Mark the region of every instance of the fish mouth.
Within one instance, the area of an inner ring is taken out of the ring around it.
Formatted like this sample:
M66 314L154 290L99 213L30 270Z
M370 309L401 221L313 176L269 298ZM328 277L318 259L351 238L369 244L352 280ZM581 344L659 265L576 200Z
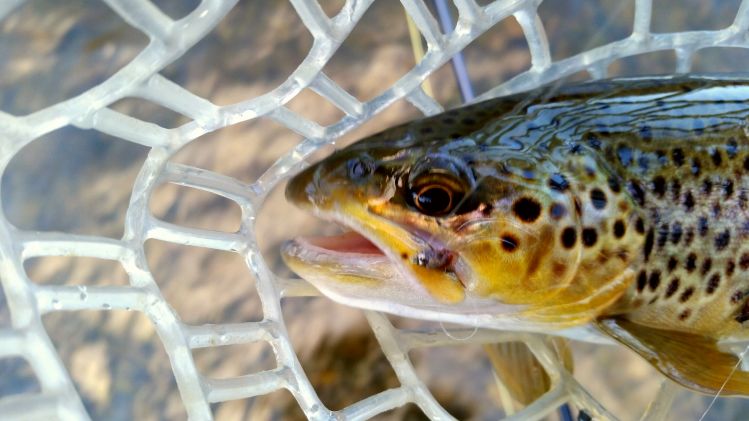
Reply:
M391 263L383 251L367 238L356 231L349 230L337 235L298 237L283 244L281 251L285 262L295 272L319 287L325 283L321 278L333 279L338 282L367 284L373 286L381 281L385 274L381 271L387 268L388 273L392 272Z
M436 302L458 303L465 298L465 290L454 268L451 252L439 248L435 241L410 229L376 215L364 206L338 202L341 209L332 210L310 209L317 217L344 227L345 233L331 236L298 237L285 243L282 247L282 256L287 265L296 273L326 294L350 298L356 296L393 301L393 297L399 297L409 304L432 304ZM442 264L434 263L442 258Z
M336 258L339 260L344 260L354 258L366 259L382 257L384 252L368 239L362 235L355 231L347 231L341 234L330 236L298 237L297 242L304 243L304 247L308 250L320 253L324 256Z

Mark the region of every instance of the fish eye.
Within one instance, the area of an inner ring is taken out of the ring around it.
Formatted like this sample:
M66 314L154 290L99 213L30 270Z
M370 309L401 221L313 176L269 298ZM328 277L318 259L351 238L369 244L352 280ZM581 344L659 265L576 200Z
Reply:
M449 212L453 206L453 192L446 186L438 184L430 184L419 188L414 194L413 202L420 211L428 215L441 215Z
M452 212L457 208L464 209L467 204L470 209L472 203L468 203L463 200L466 194L474 189L475 181L471 170L461 161L454 157L443 154L429 154L417 161L411 169L406 180L408 188L405 199L414 208L426 216L443 216Z

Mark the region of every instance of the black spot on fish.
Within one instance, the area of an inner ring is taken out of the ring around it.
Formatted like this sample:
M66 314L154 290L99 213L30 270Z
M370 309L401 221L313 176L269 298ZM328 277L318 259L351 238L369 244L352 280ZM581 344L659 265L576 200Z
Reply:
M661 272L657 270L654 270L650 275L648 279L648 284L651 290L651 291L655 291L658 287L660 285L661 277Z
M624 222L620 219L614 223L613 230L613 232L616 238L622 238L624 235L626 231L626 226Z
M471 118L463 118L461 121L461 123L468 126L472 126L476 124L477 123L476 120L475 120Z
M669 283L666 290L665 294L665 298L669 298L674 295L677 291L679 287L680 282L679 278L673 278Z
M609 187L614 193L618 193L621 192L621 186L618 180L612 177L608 177L608 183Z
M635 180L630 180L627 185L629 193L630 193L634 201L640 206L644 205L645 201L645 193L640 184Z
M673 271L676 267L678 265L678 261L676 257L672 256L671 256L668 261L667 265L667 269L669 273Z
M711 159L714 166L719 167L722 165L722 158L721 151L716 148L711 151L710 154Z
M743 166L744 170L749 171L749 157L746 157L743 163Z
M644 251L645 262L649 259L651 253L652 253L654 242L654 232L652 228L648 231L645 240L643 252Z
M707 285L705 291L708 294L713 294L718 287L720 283L720 274L716 273L711 276L708 280Z
M541 205L533 199L524 197L517 200L513 205L512 209L515 215L520 219L525 222L530 223L536 220L540 216L541 210Z
M670 230L669 227L668 223L663 223L658 229L658 234L656 243L658 248L663 248L667 242Z
M685 245L687 246L691 245L692 242L694 238L694 229L691 227L687 229L687 230L685 238Z
M705 235L706 237L709 228L708 221L707 217L703 216L699 216L697 226L699 235L704 237Z
M747 202L748 200L746 192L744 189L741 189L738 198L738 205L740 209L745 210L747 207Z
M501 236L501 244L503 249L508 252L512 252L516 250L518 246L518 240L513 236L508 234Z
M642 292L647 284L647 275L645 271L640 271L637 278L637 290L641 292Z
M721 251L725 249L729 245L730 241L730 232L727 228L726 230L720 233L716 236L714 241L716 250Z
M730 259L726 264L726 270L725 272L728 277L732 276L735 270L736 265L734 260L732 259Z
M744 292L739 290L737 291L736 291L731 295L730 300L732 304L738 304L740 301L744 296Z
M684 163L684 153L682 149L680 148L674 148L672 152L672 159L675 165L678 167L682 166Z
M645 232L645 228L643 219L640 217L638 217L635 224L635 228L636 232L642 235Z
M739 266L743 271L749 270L749 253L745 252L740 256L739 262Z
M718 217L720 216L722 209L721 204L719 200L716 200L713 204L711 209L712 211L712 215L717 218Z
M661 197L665 194L666 186L666 181L664 177L659 175L654 178L652 184L652 189L654 193L660 197Z
M561 238L562 245L566 248L569 249L575 246L577 239L577 233L574 227L567 227L562 231Z
M686 309L680 313L678 317L679 317L679 320L683 321L687 319L691 314L691 310L690 309Z
M559 173L553 173L548 180L548 184L551 189L558 191L566 191L569 187L569 183L564 175Z
M712 259L708 257L704 260L700 270L701 275L705 275L709 272L712 267Z
M421 127L419 131L420 131L421 134L430 134L434 132L434 128L430 126L423 126L425 127Z
M685 268L688 273L692 273L696 268L696 263L697 257L695 253L690 253L687 257L687 258L685 262Z
M684 302L688 301L690 299L694 292L694 287L690 286L682 292L681 296L679 297L679 301L683 303Z
M595 187L590 193L590 198L594 208L599 209L604 209L607 203L607 198L605 193L601 190Z
M582 242L586 247L590 247L594 246L597 241L598 236L596 229L591 227L583 228L582 235Z
M676 222L672 225L671 230L671 242L674 244L678 244L680 241L682 237L683 233L683 228L680 222Z

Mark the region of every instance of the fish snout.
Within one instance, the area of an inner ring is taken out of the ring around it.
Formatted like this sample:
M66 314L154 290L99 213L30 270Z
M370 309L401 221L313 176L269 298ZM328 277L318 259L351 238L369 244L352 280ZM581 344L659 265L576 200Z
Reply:
M318 192L314 182L314 167L310 167L293 177L289 182L285 190L285 195L288 201L303 209L309 209L318 204Z

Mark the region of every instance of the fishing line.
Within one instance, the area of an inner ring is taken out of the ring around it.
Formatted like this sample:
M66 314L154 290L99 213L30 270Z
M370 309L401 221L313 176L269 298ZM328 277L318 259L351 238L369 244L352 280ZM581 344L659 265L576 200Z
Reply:
M720 388L714 396L710 403L698 421L703 421L707 414L711 409L726 386L728 382L733 375L737 370L740 365L741 365L746 354L749 350L749 344L739 355L739 359L723 383Z
M456 341L467 341L471 339L476 334L478 330L478 326L474 325L474 329L473 330L467 337L461 338L455 336L451 334L449 330L444 326L442 320L440 320L439 323L442 330L445 334L447 336L451 339L455 340Z
M445 335L450 338L456 341L466 341L470 340L474 336L475 336L478 330L478 324L474 323L473 326L473 330L467 337L461 338L452 335L449 331L444 325L442 320L438 320L440 326ZM478 309L475 301L471 301L473 309L473 314L476 314Z

